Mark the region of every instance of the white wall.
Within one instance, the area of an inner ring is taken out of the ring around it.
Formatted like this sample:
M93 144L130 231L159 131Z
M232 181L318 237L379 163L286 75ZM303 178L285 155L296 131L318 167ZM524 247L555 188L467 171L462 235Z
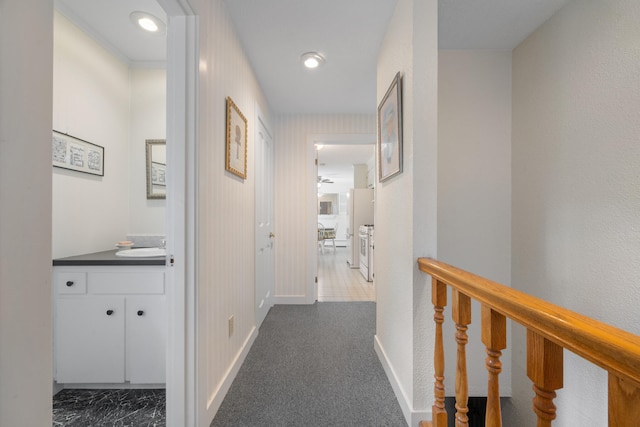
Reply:
M51 288L51 173L52 58L53 8L51 1L37 0L3 0L0 4L0 175L0 426L51 426L52 397Z
M438 121L438 259L508 286L511 278L511 51L474 50L439 51ZM481 340L481 327L480 304L474 303L472 309L472 323L468 329L469 343L467 347L470 396L486 396L485 348ZM448 360L456 355L455 325L451 320L450 300L445 313L444 335L445 339L445 354ZM500 379L501 396L509 395L511 391L510 349L502 355L503 370ZM446 396L455 396L455 364L447 363L445 373Z
M317 198L317 191L308 194L307 167L314 167L307 162L307 136L317 134L371 134L376 132L376 119L374 114L336 114L334 115L278 115L274 122L274 129L276 145L275 158L275 186L277 190L275 196L275 222L276 286L275 291L276 301L281 303L307 301L307 249L308 223L306 198Z
M165 235L166 211L166 201L162 199L146 199L146 162L145 139L165 139L166 135L166 69L132 69L130 73L131 79L131 133L129 147L129 211L128 234Z
M257 333L254 308L255 294L254 280L255 276L254 229L255 205L254 138L257 122L255 111L257 103L269 122L269 107L259 86L237 36L225 4L222 0L194 0L190 2L199 18L199 88L199 124L196 154L198 165L196 190L197 206L196 232L197 238L196 285L197 305L197 376L198 426L209 426L251 344ZM246 181L225 171L226 99L229 95L248 121L248 165ZM229 338L228 318L234 315L235 333ZM276 137L275 148L279 149Z
M430 410L433 400L433 357L429 348L434 344L433 309L430 302L431 287L429 278L417 270L416 259L420 256L436 257L437 133L437 1L399 0L385 37L378 60L377 97L379 103L397 71L403 74L403 119L404 169L402 174L376 186L376 260L377 316L376 349L389 376L409 425L415 426L420 419L431 419Z
M166 73L165 69L132 69L96 42L62 15L56 12L54 26L54 101L53 128L60 131L105 147L104 177L93 176L53 167L53 258L111 249L128 234L165 235L165 200L147 200L146 195L146 168L145 139L165 139L166 130Z
M66 133L104 147L104 178L53 167L53 257L59 257L93 252L114 248L116 242L123 239L128 231L129 211L128 183L129 179L130 96L128 67L101 47L56 11L54 22L53 117L53 129Z
M640 256L640 227L638 222L640 178L639 174L640 96L638 42L640 38L640 3L633 0L571 2L513 51L513 249L512 282L513 287L637 334L640 330L637 313L637 303L640 298L638 260ZM557 393L558 417L553 426L606 425L607 410L606 375L602 370L590 367L570 353L565 353L565 387ZM529 380L515 369L524 365L523 355L514 356L514 388L522 396L521 408L529 408L531 395ZM511 421L510 425L529 425L529 423Z

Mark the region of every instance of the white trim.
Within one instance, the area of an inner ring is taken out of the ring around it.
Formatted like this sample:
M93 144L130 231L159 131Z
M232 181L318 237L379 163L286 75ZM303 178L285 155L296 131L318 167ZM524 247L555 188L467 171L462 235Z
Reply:
M361 133L363 134L310 134L307 139L307 141L311 140L315 143L326 145L368 145L375 144L377 140L377 135L375 134Z
M128 383L72 383L56 384L61 392L64 389L160 389L165 388L165 383L153 384L133 384L126 382Z
M376 335L374 338L374 348L382 365L387 377L389 380L399 403L404 416L409 426L418 427L420 422L426 420L428 421L432 419L432 410L427 410L417 411L413 410L411 401L407 396L392 366L391 365L382 345Z
M169 20L167 31L167 156L171 173L167 175L167 247L169 258L173 257L174 265L168 265L167 270L168 331L167 336L167 427L195 426L197 414L195 359L196 355L195 326L196 309L195 282L196 243L195 224L197 211L195 203L197 167L195 151L197 138L197 81L198 77L197 58L198 47L197 20L190 8L180 0L162 0L161 4L167 13Z
M174 16L184 16L195 15L195 13L190 5L188 0L157 0L160 5L163 9L167 15L167 17Z
M306 265L306 293L305 304L312 304L316 301L318 292L316 279L318 270L317 247L317 166L315 161L317 158L317 153L315 148L316 140L313 135L308 135L307 139L306 162L307 167L306 190L306 215L307 221L306 231L307 239L306 250L307 254Z
M260 107L259 103L256 100L254 108L256 123L254 134L254 151L255 155L254 164L257 162L262 162L260 168L262 170L263 159L257 159L258 154L257 145L260 138L261 126L267 134L272 146L272 152L275 152L275 143L271 129L270 123ZM265 303L268 307L265 313L267 313L273 305L273 297L275 290L275 257L274 255L272 268L273 274L272 280L269 281L269 287ZM274 215L275 191L274 168L275 156L271 158L271 172L272 176L271 183L272 188L271 213L272 215L270 227L272 233L274 230ZM256 206L254 210L254 225L255 229L254 244L254 251L257 248L259 231L256 219L258 209L257 204L258 194L257 185L254 188L254 198ZM257 297L257 289L260 278L258 276L261 272L258 271L258 256L256 252L254 264L255 277L254 278L254 293ZM256 322L258 329L265 318L259 319L257 301L255 301L254 308ZM260 149L261 156L264 157L264 150ZM257 166L254 166L254 172L257 175ZM272 249L275 255L275 248Z
M262 124L272 140L273 140L273 134L270 123L267 116L265 115L264 114L259 104L256 100L255 105L255 113L257 118ZM256 130L256 135L259 132ZM258 128L256 125L257 130Z
M315 164L316 154L315 144L332 145L368 145L376 142L377 134L311 134L307 136L306 163L307 167L306 186L306 237L307 241L306 248L307 255L306 264L306 304L312 304L317 300L318 294L316 279L318 271L317 258L317 165Z
M213 394L214 397L207 403L207 411L215 414L218 410L245 360L254 342L258 335L258 329L253 327L250 334L245 341L240 351L225 374L223 380L217 390Z
M312 304L316 301L309 303L307 296L303 295L296 296L273 296L273 302L275 306L275 304L288 305L307 305Z

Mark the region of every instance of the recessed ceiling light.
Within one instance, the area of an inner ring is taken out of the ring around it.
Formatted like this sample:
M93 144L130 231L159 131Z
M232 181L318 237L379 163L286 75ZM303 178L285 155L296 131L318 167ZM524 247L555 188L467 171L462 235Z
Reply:
M306 68L313 69L317 68L325 62L325 58L320 54L316 52L308 52L301 55L301 61Z
M133 23L138 27L152 34L157 35L166 35L166 24L161 20L155 16L148 13L139 11L135 11L130 14L130 18Z

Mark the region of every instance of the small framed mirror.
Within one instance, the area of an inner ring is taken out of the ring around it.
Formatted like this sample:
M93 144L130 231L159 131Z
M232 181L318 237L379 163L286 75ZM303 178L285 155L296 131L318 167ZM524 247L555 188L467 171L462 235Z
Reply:
M146 140L146 177L147 199L166 199L166 140Z

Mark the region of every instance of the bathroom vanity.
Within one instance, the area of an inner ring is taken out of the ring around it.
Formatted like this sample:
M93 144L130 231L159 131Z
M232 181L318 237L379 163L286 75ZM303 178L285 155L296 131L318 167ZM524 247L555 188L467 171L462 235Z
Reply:
M165 384L167 318L166 314L165 279L165 257L135 258L125 258L116 256L114 251L109 251L53 260L53 273L54 379L59 384L89 384L93 387L100 386L158 384Z

